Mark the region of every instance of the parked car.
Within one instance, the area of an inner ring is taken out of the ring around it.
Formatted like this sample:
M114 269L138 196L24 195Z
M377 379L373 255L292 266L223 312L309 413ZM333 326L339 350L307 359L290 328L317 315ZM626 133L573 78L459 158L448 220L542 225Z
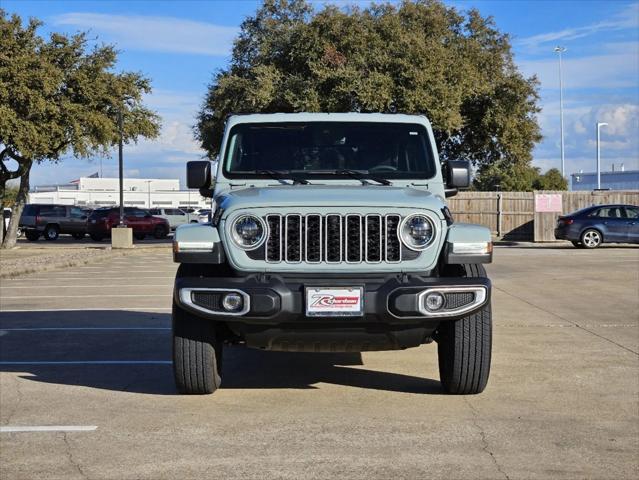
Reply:
M3 210L3 238L5 234L6 235L12 215L12 209L7 207L6 206ZM22 236L22 229L19 225L17 231L17 236L18 238Z
M81 208L74 206L50 204L27 204L24 208L19 224L28 240L35 241L42 235L46 240L50 241L57 240L60 234L70 234L77 239L83 239L87 232L87 216Z
M158 239L165 238L170 230L169 222L165 218L156 217L144 210L133 207L125 207L124 210L125 217L124 222L127 226L133 229L133 234L136 239L140 240L144 239L147 235L152 235ZM100 241L104 238L110 236L112 228L118 225L120 212L119 207L109 207L94 210L89 217L88 222L88 232L91 238L95 241Z
M197 223L206 223L210 222L211 218L211 214L212 210L210 209L202 209L198 211L197 219Z
M170 229L175 230L179 226L185 224L191 223L191 218L195 222L197 217L193 216L182 210L177 208L154 208L149 210L149 213L154 216L166 219L169 223Z
M568 240L572 242L574 246L582 248L595 248L604 243L639 243L639 207L631 205L599 205L585 208L564 216L559 216L555 233L555 238Z

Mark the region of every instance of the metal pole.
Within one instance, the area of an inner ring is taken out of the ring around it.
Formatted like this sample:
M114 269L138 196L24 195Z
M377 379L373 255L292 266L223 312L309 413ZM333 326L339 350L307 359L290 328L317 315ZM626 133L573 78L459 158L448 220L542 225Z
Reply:
M120 204L119 221L119 226L124 226L124 210L123 173L123 119L122 112L121 108L118 112L119 138L118 146L119 168L119 200Z
M562 53L566 51L566 48L558 46L555 49L559 56L559 82L560 104L560 138L561 160L561 171L562 177L565 177L565 166L564 143L564 128L563 105L563 90L562 67Z
M597 155L597 189L601 189L601 168L600 147L600 127L608 125L608 123L602 122L598 122L596 126L596 133Z
M148 189L148 207L150 210L151 206L151 194L150 187L151 181L147 181Z

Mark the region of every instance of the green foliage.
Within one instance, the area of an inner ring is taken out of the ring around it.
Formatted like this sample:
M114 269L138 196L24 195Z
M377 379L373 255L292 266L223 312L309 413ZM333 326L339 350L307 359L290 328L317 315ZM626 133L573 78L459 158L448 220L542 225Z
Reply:
M159 117L142 105L142 94L150 91L150 81L138 73L113 71L117 58L117 53L113 46L105 45L89 49L85 33L69 36L53 33L48 41L37 35L37 29L42 23L32 18L25 27L17 14L10 17L0 9L0 144L16 155L34 161L50 160L57 161L66 153L80 157L103 153L118 140L117 111L124 108L125 98L132 104L125 112L125 141L135 140L138 136L153 137L159 133Z
M477 190L490 191L500 190L505 191L561 190L567 190L567 181L562 177L560 172L555 167L549 170L544 174L540 174L539 167L533 167L527 164L519 163L512 164L504 162L497 162L482 169L476 177L474 182L474 186Z
M483 18L475 9L463 14L437 0L407 1L400 4L374 4L367 8L326 6L318 13L304 0L267 0L254 16L245 20L235 44L230 65L215 75L199 115L196 134L211 158L219 151L226 116L232 113L318 111L342 112L347 111L386 112L392 109L404 113L426 114L432 122L442 159L467 158L479 167L496 163L506 165L529 164L534 143L541 139L535 116L539 109L536 78L524 78L514 65L508 36L498 31L491 18Z
M561 172L557 168L553 168L548 170L544 175L540 175L533 185L535 190L560 191L568 189L568 183L566 179L562 177Z
M19 189L17 185L7 185L4 190L3 195L0 201L3 207L12 207L15 203Z

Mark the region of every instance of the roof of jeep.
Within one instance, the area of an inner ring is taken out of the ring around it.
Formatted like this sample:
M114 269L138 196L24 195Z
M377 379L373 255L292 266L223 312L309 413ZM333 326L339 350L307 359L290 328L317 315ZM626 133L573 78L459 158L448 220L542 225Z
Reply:
M354 112L346 113L277 113L255 114L235 114L228 117L228 126L241 123L265 123L288 122L329 122L333 121L340 122L375 122L398 123L423 123L430 125L428 119L423 115L392 114L390 113L358 113Z

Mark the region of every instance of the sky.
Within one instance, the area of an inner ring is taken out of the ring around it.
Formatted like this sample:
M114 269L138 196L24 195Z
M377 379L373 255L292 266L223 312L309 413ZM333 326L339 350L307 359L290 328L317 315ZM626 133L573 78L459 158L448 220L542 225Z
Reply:
M639 169L639 2L583 0L565 1L541 0L445 1L462 12L475 7L484 16L492 15L500 31L510 34L516 63L525 76L536 75L540 82L539 122L544 139L534 148L533 163L544 171L560 165L559 88L558 59L553 47L560 45L567 49L563 54L564 129L566 174L596 170L596 122L610 123L601 129L602 170L618 169L623 162L626 169ZM161 136L153 141L142 140L125 148L125 176L144 178L179 178L184 183L186 161L200 158L205 154L193 137L192 129L196 115L214 73L228 64L233 41L244 18L254 13L262 2L251 0L242 1L210 0L188 1L151 0L93 1L0 0L0 4L8 13L16 13L25 19L32 16L45 22L39 33L45 36L52 32L88 31L96 41L114 44L121 51L117 69L141 71L152 80L153 90L145 102L163 117ZM32 185L62 183L102 170L103 177L117 176L117 154L114 149L113 155L102 160L65 158L60 164L35 166L31 175ZM312 1L317 10L327 3L345 6L362 1Z

